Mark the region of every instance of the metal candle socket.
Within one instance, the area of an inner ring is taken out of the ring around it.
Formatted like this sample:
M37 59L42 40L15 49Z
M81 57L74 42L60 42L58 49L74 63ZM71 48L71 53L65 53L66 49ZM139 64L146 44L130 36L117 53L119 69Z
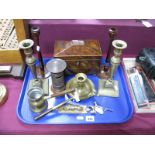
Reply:
M126 48L127 47L127 43L125 41L121 40L114 40L112 43L112 44L114 48L114 55L111 59L111 63L110 78L112 78L113 77L118 67L121 62L121 58L120 57L122 53L122 50Z
M95 95L95 91L96 93L95 88L93 82L89 79L87 77L84 73L79 73L75 75L75 77L68 81L66 87L68 89L75 89L75 92L69 93L70 96L75 98L79 98L79 100L81 100L89 98Z
M24 39L26 40L22 40L19 44L19 48L24 50L24 52L26 56L25 60L27 65L28 65L32 73L34 78L37 78L36 68L35 64L36 60L34 56L31 54L33 53L32 48L34 44L33 40L29 39Z
M47 70L51 73L52 81L52 89L55 91L63 91L65 89L64 74L64 70L66 69L67 65L65 61L61 59L56 59L58 58L54 59L53 59L49 61L46 65Z
M98 96L105 96L118 97L119 95L119 88L118 81L116 80L112 80L113 77L121 61L120 55L122 54L122 50L126 48L127 47L127 43L125 41L119 40L115 40L112 42L112 46L113 45L115 49L114 50L114 55L111 59L111 65L110 74L110 78L106 80L102 79L99 80Z

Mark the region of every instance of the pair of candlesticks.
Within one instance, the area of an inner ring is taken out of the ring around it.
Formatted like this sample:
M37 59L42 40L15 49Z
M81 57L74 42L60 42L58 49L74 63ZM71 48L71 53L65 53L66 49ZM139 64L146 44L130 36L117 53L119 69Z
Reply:
M116 71L116 70L121 62L121 58L120 57L122 53L122 50L126 48L127 47L127 43L125 41L119 40L114 40L117 34L117 32L116 28L110 28L109 31L109 36L110 38L108 51L106 59L106 64L102 66L101 67L100 73L98 75L100 79L99 82L99 88L98 95L101 96L109 96L118 97L119 95L119 90L118 81L112 79ZM33 55L32 47L38 54L38 58L40 63L40 68L42 75L42 77L45 77L45 73L43 60L41 54L39 43L39 36L40 32L39 28L32 28L31 31L31 35L34 42L33 41L29 39L21 41L19 46L20 46L21 49L23 49L26 56L26 63L29 67L35 79L37 79L37 76L35 64L36 59L35 58ZM56 79L60 78L60 81L56 80L52 83L56 85L54 85L56 90L58 89L59 91L59 88L56 88L57 86L56 82L58 82L59 83L58 86L59 86L60 82L64 80L59 77L63 77L63 75L55 74L57 71L57 70L61 70L61 66L60 65L56 68L56 72L54 70L55 68L52 69L51 66L52 64L48 63L46 69L47 67L49 71L54 73L53 76L57 75L56 76L56 77L52 79ZM110 62L110 57L112 49L112 45L114 48L114 55L111 59L111 61ZM66 65L65 63L62 67L63 70L65 65L66 67ZM55 64L57 62L56 60ZM62 85L64 85L63 82Z

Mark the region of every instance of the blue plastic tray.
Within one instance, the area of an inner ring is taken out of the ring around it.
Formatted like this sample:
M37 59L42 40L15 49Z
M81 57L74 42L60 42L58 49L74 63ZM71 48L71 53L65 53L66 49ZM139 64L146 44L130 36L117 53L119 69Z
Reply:
M124 75L123 71L122 66L119 66L117 71L115 75L115 79L119 81L119 91L120 97L115 98L111 97L101 97L95 96L85 100L79 102L80 104L85 105L91 105L94 101L95 99L99 104L100 106L107 107L113 109L113 112L106 111L103 115L97 114L61 114L56 111L54 111L50 113L42 118L36 121L33 119L37 114L30 111L29 109L29 105L27 96L28 84L29 80L32 79L32 75L29 69L27 67L25 78L23 84L23 85L17 107L17 115L19 119L23 122L27 124L98 124L96 123L104 124L119 123L123 123L127 121L132 117L133 113L133 108L128 89ZM68 96L66 95L62 97L53 98L50 104L52 105L56 105L65 100ZM88 78L92 80L96 88L97 91L98 89L98 80L99 78L93 75L88 75ZM65 81L67 81L74 76L69 75L71 76L66 77ZM49 59L44 59L45 64Z

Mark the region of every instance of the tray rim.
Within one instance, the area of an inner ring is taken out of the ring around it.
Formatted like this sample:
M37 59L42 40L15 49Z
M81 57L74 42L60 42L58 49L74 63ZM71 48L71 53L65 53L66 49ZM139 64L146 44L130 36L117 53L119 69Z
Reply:
M128 99L131 104L127 104L131 106L127 106L131 109L128 111L130 111L123 121L119 122L114 122L116 121L112 122L108 123L109 122L102 123L96 122L98 123L88 122L87 123L83 122L79 124L75 123L58 123L60 122L56 123L44 123L40 122L38 124L36 120L36 123L34 123L27 121L21 117L18 111L19 111L20 103L21 99L22 101L22 96L24 96L24 93L22 93L25 87L26 87L25 82L28 77L29 73L30 75L30 71L27 66L25 72L25 75L22 86L20 94L16 108L16 114L19 120L23 123L28 125L89 125L106 124L119 124L126 123L131 120L132 116L133 118L134 111L133 102L131 98L131 96L128 85L127 86L127 81L124 70L123 64L121 62L120 66L122 71L123 76L120 77L123 79L123 83L126 83L126 86L125 87L127 88L125 92L126 96L128 96ZM47 61L52 58L44 58L44 61ZM102 60L103 61L104 61L103 57Z

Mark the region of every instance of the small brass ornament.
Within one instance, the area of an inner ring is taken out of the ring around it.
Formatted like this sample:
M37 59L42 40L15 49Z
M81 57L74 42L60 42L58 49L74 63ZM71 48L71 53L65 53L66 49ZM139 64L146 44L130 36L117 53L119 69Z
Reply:
M96 91L94 85L91 80L90 81L84 73L79 73L77 74L76 74L74 78L73 78L69 81L68 82L66 86L67 89L71 89L71 88L75 89L75 92L69 93L70 96L76 98L78 96L79 99L81 100L86 99L90 97L94 96Z

